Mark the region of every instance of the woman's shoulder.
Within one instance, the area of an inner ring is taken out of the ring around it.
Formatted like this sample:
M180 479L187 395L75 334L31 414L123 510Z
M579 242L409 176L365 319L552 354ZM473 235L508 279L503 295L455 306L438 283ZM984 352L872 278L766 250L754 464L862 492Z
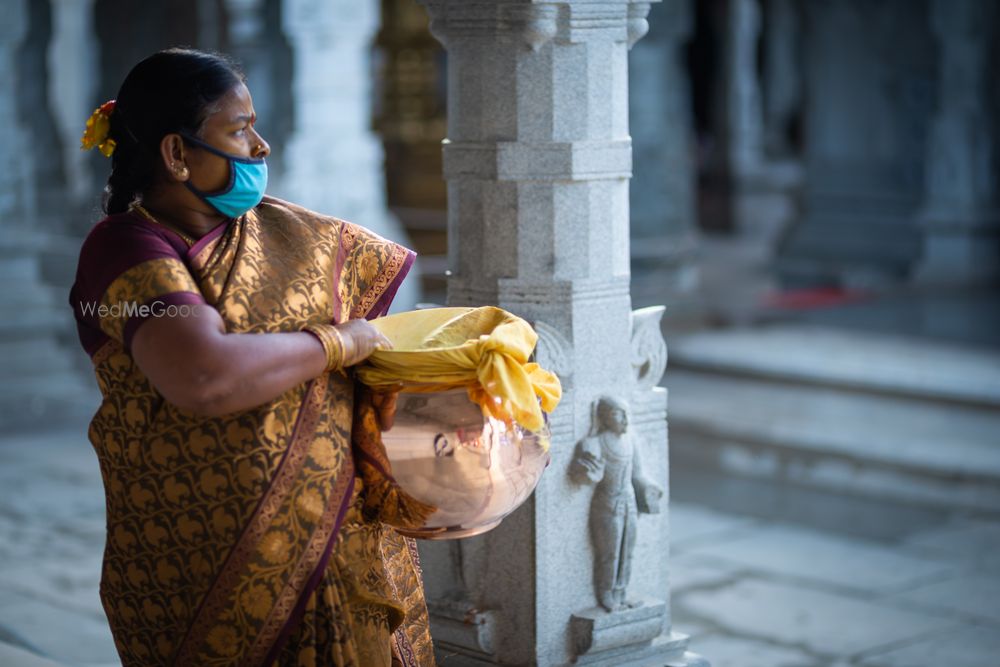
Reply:
M94 253L132 251L152 250L160 254L166 251L180 255L185 248L183 241L164 227L157 225L130 211L107 215L95 224L85 238L81 250L81 256Z
M172 238L174 235L165 229L161 229L137 215L126 212L108 216L97 222L87 235L81 247L77 268L76 282L81 288L86 285L101 292L116 278L131 268L151 260L166 259L182 261L186 248L181 240Z

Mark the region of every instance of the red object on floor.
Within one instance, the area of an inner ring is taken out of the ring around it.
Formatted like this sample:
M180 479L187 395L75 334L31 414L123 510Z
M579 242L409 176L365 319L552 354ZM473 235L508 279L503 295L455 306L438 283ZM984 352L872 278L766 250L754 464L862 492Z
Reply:
M852 290L833 286L772 292L763 296L761 300L763 306L768 308L785 309L804 309L825 307L862 300L870 296L866 292L859 290Z

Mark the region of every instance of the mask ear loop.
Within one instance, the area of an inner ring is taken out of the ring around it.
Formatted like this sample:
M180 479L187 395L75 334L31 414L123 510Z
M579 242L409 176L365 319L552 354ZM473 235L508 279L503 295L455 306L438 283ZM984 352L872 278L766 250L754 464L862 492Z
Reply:
M192 185L189 180L184 181L184 185L193 193L201 198L224 195L230 192L235 185L236 174L236 170L232 162L242 162L250 164L260 164L265 162L265 158L245 158L226 153L216 148L201 140L196 138L185 132L179 132L182 139L195 145L207 151L230 161L229 168L229 179L227 185L222 189L218 191L209 193L201 190Z
M235 185L236 168L229 162L229 177L227 185L218 191L209 193L199 189L194 186L189 179L184 181L184 185L195 195L204 200L206 197L224 195L231 191ZM193 137L184 132L179 133L183 140L191 143L228 160L232 160L232 157Z

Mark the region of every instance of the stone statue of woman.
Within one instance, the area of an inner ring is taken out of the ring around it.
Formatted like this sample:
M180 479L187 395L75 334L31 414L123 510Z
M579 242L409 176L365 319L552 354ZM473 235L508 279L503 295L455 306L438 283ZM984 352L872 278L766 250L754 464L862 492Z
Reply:
M596 484L591 507L589 523L595 556L594 581L598 601L606 611L617 611L639 604L626 599L626 591L629 580L636 537L637 513L659 513L659 501L663 494L662 489L644 477L642 473L638 443L628 431L628 409L626 403L610 397L602 397L596 403L594 433L578 443L570 471L579 482Z

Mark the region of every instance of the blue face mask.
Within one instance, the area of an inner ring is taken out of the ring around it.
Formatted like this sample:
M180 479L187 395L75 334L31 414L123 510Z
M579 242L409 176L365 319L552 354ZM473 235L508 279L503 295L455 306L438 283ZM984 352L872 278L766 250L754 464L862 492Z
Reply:
M261 202L266 188L268 171L264 158L247 158L226 153L215 148L206 143L183 132L182 137L187 141L228 160L230 167L230 177L228 185L221 190L213 193L207 193L196 188L188 181L184 182L187 188L222 214L230 218L238 218Z

